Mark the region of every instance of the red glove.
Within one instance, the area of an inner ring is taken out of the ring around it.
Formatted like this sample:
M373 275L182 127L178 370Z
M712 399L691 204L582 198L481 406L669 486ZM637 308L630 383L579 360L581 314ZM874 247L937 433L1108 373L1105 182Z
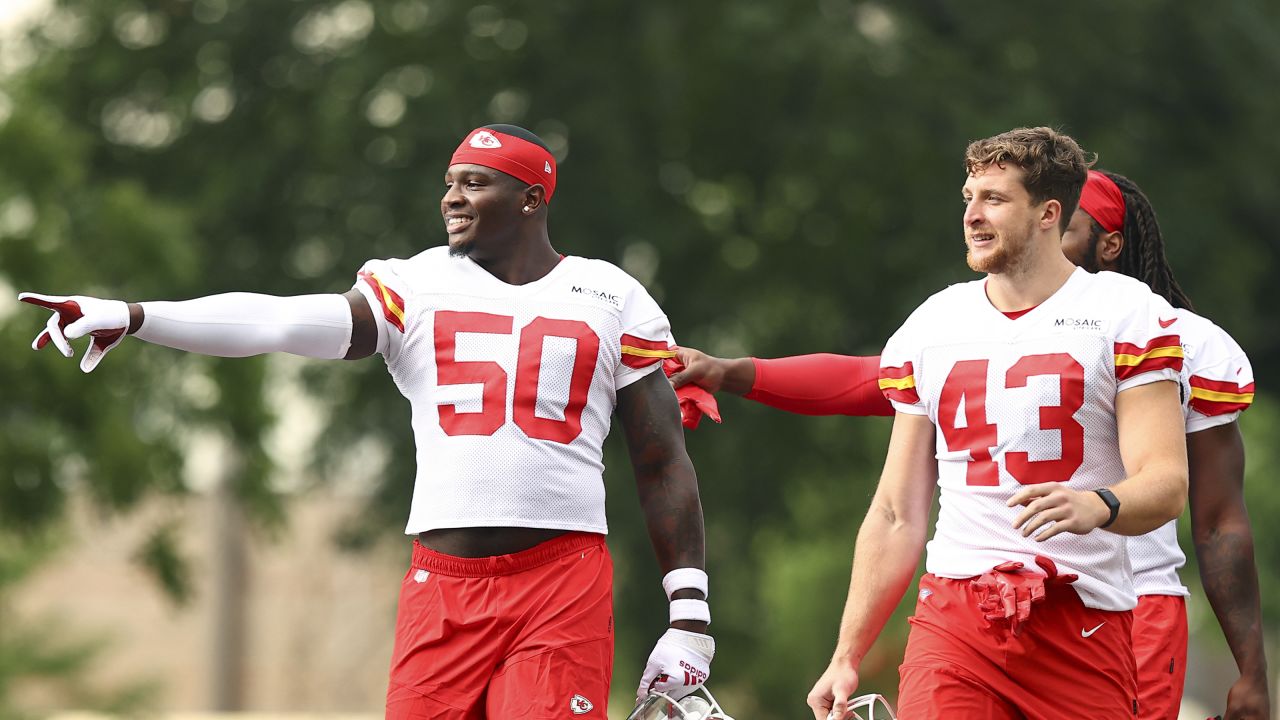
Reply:
M1037 554L1034 562L1045 572L1045 576L1025 568L1021 562L1006 562L996 566L990 571L974 579L970 586L979 593L978 608L984 612L985 619L991 622L1009 621L1013 635L1018 635L1022 627L1029 619L1034 604L1044 600L1046 585L1068 584L1079 578L1074 574L1059 575L1056 565L1051 559Z
M719 424L722 420L718 410L718 405L712 394L700 386L689 384L675 390L678 399L683 427L695 430L704 414ZM663 363L663 369L668 378L674 374L683 370L685 366L674 357L665 359Z

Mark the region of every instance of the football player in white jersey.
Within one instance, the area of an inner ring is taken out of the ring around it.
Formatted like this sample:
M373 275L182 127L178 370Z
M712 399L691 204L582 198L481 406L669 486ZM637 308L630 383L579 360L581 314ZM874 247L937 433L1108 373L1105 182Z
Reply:
M1062 248L1069 260L1091 272L1116 271L1143 281L1178 310L1178 330L1184 351L1183 390L1189 462L1189 503L1202 583L1236 661L1239 675L1228 694L1224 719L1267 718L1270 707L1257 575L1251 527L1243 495L1244 447L1236 421L1253 400L1253 375L1247 357L1227 332L1191 311L1191 303L1176 281L1164 252L1164 243L1153 207L1135 183L1116 173L1090 170L1077 210L1063 235ZM891 416L894 410L876 384L880 357L822 354L776 358L716 358L686 346L676 350L685 369L670 378L677 389L693 383L711 392L731 392L789 412L812 415ZM1185 677L1187 626L1185 599L1187 591L1176 575L1186 559L1177 543L1176 522L1128 542L1138 600L1132 633L1138 670L1139 718L1177 719Z
M1174 306L1185 358L1182 375L1189 465L1189 504L1202 584L1240 671L1228 694L1224 720L1268 719L1270 706L1258 584L1251 527L1243 495L1244 446L1236 421L1253 400L1253 375L1247 357L1227 332L1191 311L1191 303L1174 278L1165 254L1163 236L1148 198L1134 182L1116 173L1090 170L1078 208L1062 238L1063 251L1073 263L1091 272L1116 271L1141 280ZM678 388L694 382L710 392L727 391L791 412L813 415L892 415L892 408L875 383L880 356L808 355L773 359L712 357L686 346L677 350L685 369L670 378ZM1139 719L1177 719L1185 677L1187 643L1186 589L1177 576L1186 559L1177 543L1176 523L1171 523L1128 542L1138 602L1134 612L1133 640L1138 672Z
M655 645L637 690L637 699L655 690L679 699L705 682L715 647L710 635L701 509L695 471L686 453L675 396L659 367L672 354L668 318L639 283L608 262L558 254L550 242L546 218L556 187L556 161L540 138L514 125L489 125L466 135L446 170L441 210L449 243L406 259L372 260L359 270L354 288L344 294L285 297L235 293L186 301L129 303L81 296L20 295L20 299L55 311L33 345L37 350L50 342L70 358L70 339L93 336L80 366L87 373L127 335L170 347L229 358L279 351L326 359L356 359L380 354L402 394L410 401L417 452L417 476L406 532L415 537L412 562L402 584L386 711L387 718L606 718L613 655L612 566L605 544L602 445L615 410L624 428L642 506L669 599L670 626Z
M1230 334L1192 311L1192 304L1174 278L1164 252L1164 243L1154 210L1140 188L1128 178L1114 173L1091 171L1079 207L1063 237L1063 250L1070 260L1091 271L1115 270L1141 279L1177 307L1176 328L1184 350L1184 409L1190 477L1189 501L1193 535L1202 584L1236 662L1239 675L1228 693L1225 720L1268 720L1270 709L1258 584L1251 527L1243 495L1244 447L1236 419L1252 403L1254 386L1251 365ZM1175 521L1151 533L1128 541L1139 604L1135 610L1133 641L1138 668L1140 719L1177 720L1186 672L1187 638L1186 589L1177 575L1186 559L1178 543Z
M1170 305L1136 280L1112 273L1089 274L1065 258L1060 243L1087 176L1085 156L1073 139L1047 128L1022 129L972 143L966 153L963 224L970 266L986 278L950 287L923 303L889 341L882 356L880 385L897 410L884 471L857 540L849 592L833 659L807 699L818 720L844 704L858 685L858 666L909 584L926 537L935 484L941 488L941 511L928 554L901 674L898 711L903 718L1057 718L1068 696L1074 713L1092 717L1130 717L1138 711L1131 627L1135 596L1123 536L1146 533L1177 517L1186 502L1187 468L1178 386L1183 356L1178 337L1162 325L1175 315Z

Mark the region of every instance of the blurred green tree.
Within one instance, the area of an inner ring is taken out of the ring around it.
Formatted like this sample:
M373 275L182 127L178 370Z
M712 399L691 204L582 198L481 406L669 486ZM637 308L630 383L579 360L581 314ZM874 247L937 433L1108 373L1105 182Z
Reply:
M1148 191L1161 217L1184 288L1252 353L1262 388L1280 366L1274 275L1280 250L1272 230L1279 158L1280 9L1261 0L1217 4L1088 2L1024 12L990 12L939 0L903 7L869 1L600 3L431 0L57 0L52 16L29 36L34 61L0 84L0 272L13 288L151 300L242 290L283 294L345 290L364 259L408 255L440 242L439 177L459 136L486 121L522 123L546 138L563 164L551 231L561 251L613 260L648 284L672 317L679 340L720 354L873 353L912 308L945 283L965 279L956 206L965 142L1020 124L1061 126ZM768 720L798 709L832 646L857 527L876 479L887 433L887 421L785 417L751 404L725 400L726 426L700 429L688 441L703 482L717 635L722 647L713 682L746 715ZM181 477L183 444L194 433L218 433L239 455L231 486L259 529L271 530L287 517L262 440L275 423L266 360L204 360L127 342L88 379L60 358L21 351L44 319L39 312L0 305L4 402L0 409L0 534L26 539L57 525L73 489L85 490L107 512L124 512L149 495L187 493ZM352 447L387 460L366 510L355 512L339 540L350 548L401 531L413 476L408 409L375 361L308 365L307 384L335 418L315 448L316 465L331 477ZM660 591L620 446L607 455L619 623L616 700L624 702L663 620ZM867 674L866 686L891 691L904 625L896 620ZM1280 535L1260 522L1259 561L1268 597L1279 597ZM145 551L171 592L185 592L161 521ZM1269 508L1280 494L1259 478L1269 464L1264 445L1254 456L1250 501Z

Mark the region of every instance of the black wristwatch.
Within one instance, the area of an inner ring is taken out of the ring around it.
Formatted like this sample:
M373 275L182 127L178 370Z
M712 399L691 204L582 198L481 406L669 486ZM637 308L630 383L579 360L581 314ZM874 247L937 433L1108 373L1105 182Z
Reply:
M1108 507L1110 514L1106 522L1099 526L1101 528L1106 528L1113 524L1118 516L1120 508L1120 501L1109 489L1103 488L1094 491L1104 502Z

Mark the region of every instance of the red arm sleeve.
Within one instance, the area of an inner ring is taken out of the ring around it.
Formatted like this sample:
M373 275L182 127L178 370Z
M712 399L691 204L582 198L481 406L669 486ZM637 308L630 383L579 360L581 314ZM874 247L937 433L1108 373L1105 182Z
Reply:
M811 415L892 416L895 410L881 392L878 382L880 360L878 356L863 357L828 354L823 353L775 359L752 358L755 368L755 381L751 391L745 397L788 412Z

